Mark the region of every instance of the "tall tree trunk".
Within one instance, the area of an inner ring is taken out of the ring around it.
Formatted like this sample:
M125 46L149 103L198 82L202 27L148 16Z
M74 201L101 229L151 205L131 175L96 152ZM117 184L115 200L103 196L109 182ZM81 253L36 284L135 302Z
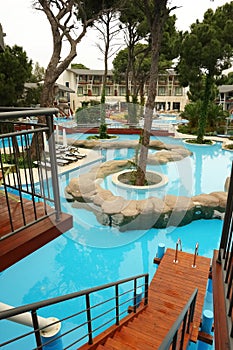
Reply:
M106 112L105 108L106 94L106 86L108 70L108 51L107 46L105 51L104 58L104 71L103 82L101 96L101 101L100 118L100 128L101 130L101 126L105 124Z
M207 116L208 106L211 94L212 78L213 77L209 74L207 74L205 80L205 86L204 95L201 107L200 116L198 122L197 142L201 144L204 142L204 137L206 128Z
M154 14L153 21L150 25L151 39L151 63L149 83L148 94L145 111L144 122L144 127L142 136L141 141L141 146L139 158L139 162L137 166L136 182L135 185L139 186L143 186L145 182L147 160L148 156L148 151L150 140L153 112L155 104L156 90L158 77L158 73L159 53L164 25L167 18L169 12L166 6L167 4L167 0L161 0L157 1L154 9ZM151 18L150 13L147 13L148 23Z
M99 136L102 137L105 135L106 138L107 136L107 129L105 128L106 108L105 104L106 100L106 87L108 71L108 58L110 46L110 32L111 14L107 12L106 16L106 20L102 20L105 24L106 28L106 34L104 40L105 44L104 55L104 72L102 89L101 96L101 108L100 115L101 113L100 120L101 118L100 125L100 129Z

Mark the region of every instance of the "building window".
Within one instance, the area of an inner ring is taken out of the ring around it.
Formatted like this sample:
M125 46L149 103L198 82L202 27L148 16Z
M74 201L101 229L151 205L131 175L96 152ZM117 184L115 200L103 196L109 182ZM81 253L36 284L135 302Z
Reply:
M158 90L158 95L161 96L165 96L166 94L166 88L164 87L159 87Z
M100 76L95 76L97 75L93 76L93 83L96 84L101 84L102 82L102 77Z
M175 87L175 96L182 96L182 87Z
M106 91L105 89L106 95L107 96L111 96L111 88L107 86L106 87Z
M100 94L100 89L97 87L92 87L92 94L96 96L99 96Z
M119 87L119 95L121 96L125 96L126 94L126 88L124 87Z
M159 76L158 82L159 86L160 84L165 85L167 82L167 78L163 76Z
M87 76L85 75L80 75L78 80L79 80L80 83L87 83Z
M173 102L173 110L176 111L180 111L180 102Z
M83 87L79 86L77 90L77 94L79 95L83 95Z

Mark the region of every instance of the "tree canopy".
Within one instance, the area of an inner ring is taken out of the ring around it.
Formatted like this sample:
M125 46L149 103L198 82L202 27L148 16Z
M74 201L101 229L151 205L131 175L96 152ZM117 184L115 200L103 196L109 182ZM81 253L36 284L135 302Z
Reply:
M0 106L17 106L24 93L24 84L30 79L32 71L32 61L28 59L27 55L23 48L16 45L12 47L6 46L4 51L0 55Z
M185 86L189 85L190 89L189 96L192 101L201 101L201 106L197 139L198 143L203 143L205 130L206 126L208 106L209 102L214 100L215 96L215 83L218 76L220 76L223 70L229 68L231 65L233 54L233 39L232 35L233 25L233 2L217 8L215 12L210 9L205 12L203 22L196 21L191 27L191 31L184 33L184 37L182 43L180 53L180 60L177 69L180 76L181 83Z
M97 2L93 0L88 0L84 1L80 0L72 0L68 1L58 0L51 1L43 0L34 1L34 7L38 10L42 11L46 16L50 24L53 40L53 52L47 68L45 74L44 84L40 102L42 106L52 106L54 101L54 84L58 78L68 67L77 54L77 45L85 35L88 27L93 26L94 21L98 19L101 14L109 8L117 7L120 3L115 0L106 0L103 2ZM68 52L63 59L62 55L62 50L65 42L69 47Z

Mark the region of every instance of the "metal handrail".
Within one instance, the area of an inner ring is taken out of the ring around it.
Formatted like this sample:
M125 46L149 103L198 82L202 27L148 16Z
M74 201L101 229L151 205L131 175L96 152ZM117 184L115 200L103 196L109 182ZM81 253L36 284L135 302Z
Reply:
M41 331L48 326L40 328L37 313L37 311L56 304L60 304L67 301L84 297L86 308L74 310L73 314L67 314L63 319L52 321L51 322L50 326L59 323L69 320L82 314L86 315L86 322L76 326L62 334L58 335L52 340L62 338L67 334L86 326L87 332L75 340L74 344L78 343L88 336L88 343L93 344L93 334L103 326L115 324L115 325L119 325L122 318L128 314L128 306L133 304L133 312L136 312L137 303L136 296L138 288L143 289L143 304L148 305L148 298L149 274L142 274L117 281L100 286L73 293L26 305L7 310L0 312L0 320L7 319L30 312L32 316L32 322L34 326L34 330L4 342L0 346L3 347L18 340L28 336L34 333L38 349L42 348ZM113 288L114 296L97 304L93 304L91 301L91 297L94 293L102 291ZM97 328L94 326L93 322L104 315L105 317L105 323ZM101 311L97 314L96 309L99 307L103 307L107 304L109 309ZM107 314L113 312L115 310L115 316L109 315L113 318L107 319ZM119 288L121 285L124 291L120 293ZM94 309L96 315L92 315ZM76 307L79 303L75 303ZM130 284L125 286L128 282ZM49 339L48 343L51 342Z
M199 246L198 241L195 246L194 256L194 260L192 266L194 268L196 268L196 260L198 253Z
M225 294L225 306L228 324L229 338L233 339L233 323L232 319L233 307L233 254L233 161L232 163L230 178L226 208L223 225L222 232L217 261L222 266L223 286Z
M23 108L25 107L21 108L15 107L17 108L9 107L10 108L5 107L1 107L0 110L0 111L3 110L4 111L0 112L0 120L3 119L8 119L8 120L12 119L16 119L21 117L26 118L24 117L41 116L50 116L58 113L60 111L56 108Z
M184 337L185 333L189 334L190 332L190 325L193 320L196 301L197 297L198 289L196 288L178 317L168 333L159 347L158 350L166 350L170 349L171 344L172 345L172 349L176 349L177 347L178 337L177 337L179 329L180 329L182 323L182 325L181 336L179 345L179 349L181 350L183 349L184 341Z
M4 107L0 109L5 111L0 113L0 141L2 141L2 145L0 149L0 161L1 183L4 195L1 198L6 201L6 205L8 209L8 214L9 222L11 227L9 231L3 233L0 239L3 240L42 219L45 217L55 214L56 221L59 221L61 211L57 166L55 154L55 144L54 135L53 116L58 110L54 108L21 109L9 108ZM43 144L43 137L40 135L47 135L50 160L49 167L42 168L38 167L36 172L32 169L35 167L32 160L37 160L39 163L43 161L48 164L45 152L42 153L39 144ZM14 222L13 217L12 198L13 200L12 192L16 196L14 200L18 202L17 206L23 221L21 227ZM32 202L33 217L27 218L25 210L25 196ZM23 117L45 116L45 124L28 121L21 120ZM44 209L44 216L38 215L38 207L37 202L42 202ZM34 159L32 159L31 144L33 137L35 141ZM8 159L15 164L6 164ZM17 157L21 154L21 160ZM51 180L52 186L49 185Z
M182 251L182 243L180 238L179 237L176 243L175 257L173 261L174 263L178 263L178 248L180 245L180 251Z

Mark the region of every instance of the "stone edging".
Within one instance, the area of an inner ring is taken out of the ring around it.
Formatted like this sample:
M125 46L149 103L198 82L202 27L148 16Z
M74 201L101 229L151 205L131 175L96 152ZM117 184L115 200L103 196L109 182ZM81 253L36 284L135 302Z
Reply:
M71 179L65 190L66 199L73 203L73 207L78 208L84 208L91 211L95 214L98 221L103 225L118 227L120 231L133 230L148 229L152 227L157 228L164 228L168 226L182 226L188 224L194 220L201 219L223 218L223 214L225 210L227 198L227 192L222 191L218 191L207 194L201 194L190 198L182 196L166 195L161 199L156 197L140 200L128 200L120 196L116 196L110 191L102 188L100 184L104 177L111 174L128 169L132 166L132 162L128 160L115 160L105 162L99 166L92 168L91 172L81 175L77 178ZM162 150L155 153L154 159L148 159L155 164L163 164L170 161L178 161L190 155L190 151L186 150L181 147L177 147L169 150Z

